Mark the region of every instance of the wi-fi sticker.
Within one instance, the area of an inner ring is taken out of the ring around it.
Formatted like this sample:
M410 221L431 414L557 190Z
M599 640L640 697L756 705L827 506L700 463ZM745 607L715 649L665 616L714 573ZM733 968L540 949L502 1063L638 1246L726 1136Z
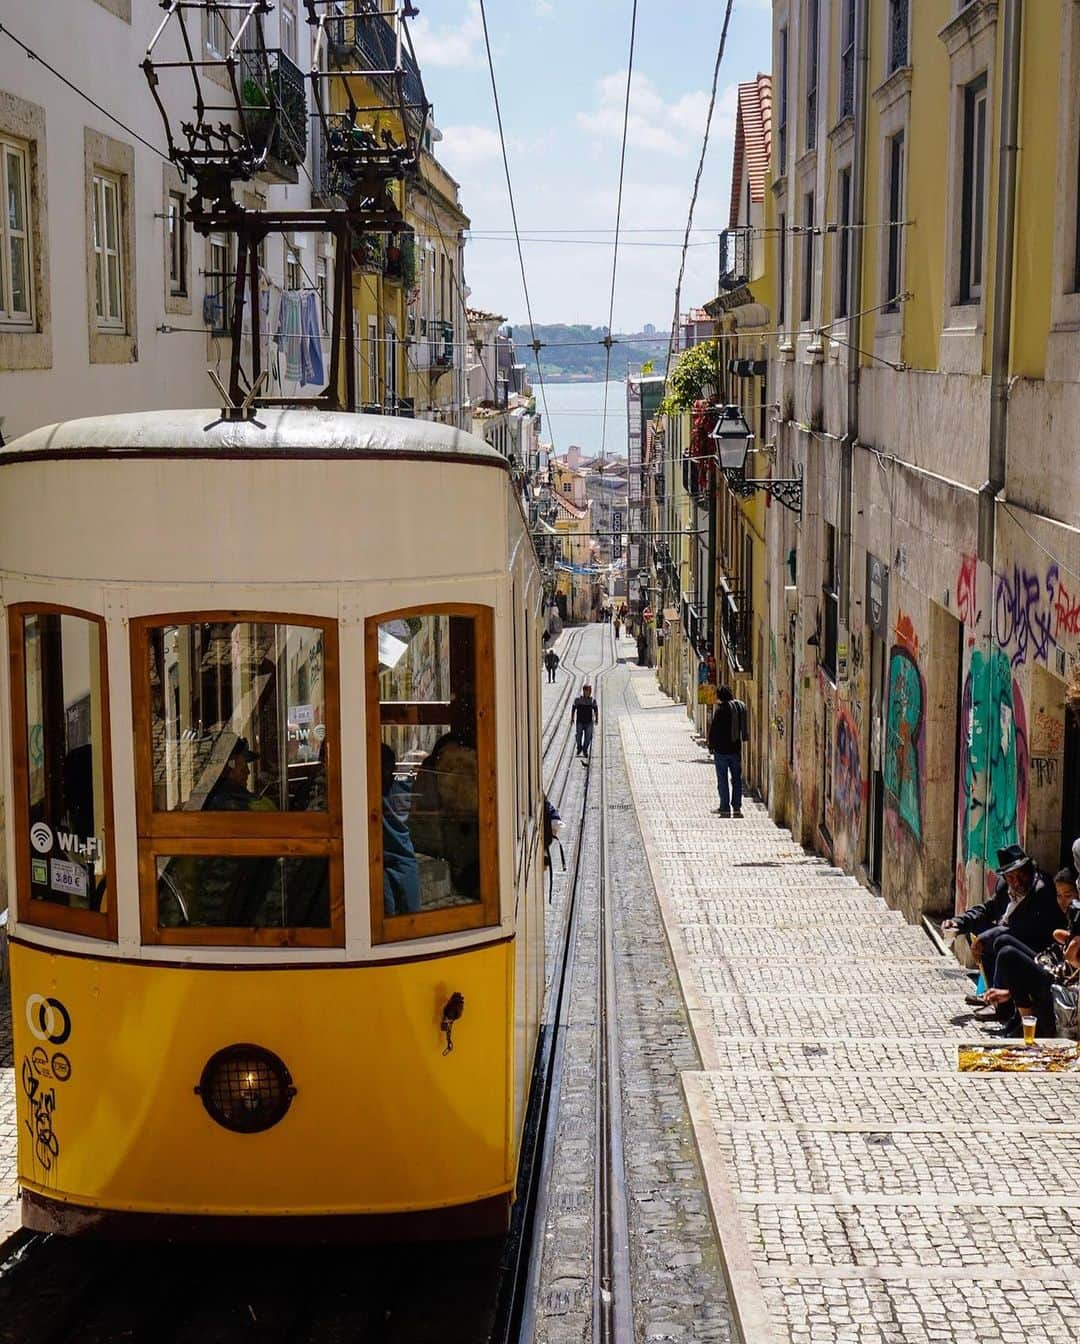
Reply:
M46 854L50 853L53 847L53 833L49 825L43 822L37 822L30 827L30 837L32 845L39 853Z

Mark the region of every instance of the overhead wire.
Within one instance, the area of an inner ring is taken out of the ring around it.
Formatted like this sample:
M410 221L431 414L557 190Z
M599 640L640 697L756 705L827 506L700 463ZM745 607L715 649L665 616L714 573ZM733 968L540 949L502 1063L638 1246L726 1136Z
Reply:
M479 0L486 55L496 115L503 164L523 289L523 293L530 330L532 348L534 356L545 419L547 421L547 400L539 352L541 347L536 338L526 275L524 257L511 178L508 156L487 19L485 0ZM551 445L552 455L557 450L553 439Z
M608 322L604 341L605 347L605 364L601 458L606 450L608 401L609 397L613 323L616 288L628 131L637 21L638 0L632 2L628 62L624 106L612 264Z
M665 364L665 383L670 371L671 359L678 336L682 285L685 274L686 259L693 219L708 149L712 120L715 107L720 72L726 47L726 42L734 0L726 0L725 13L713 72L709 102L700 155L692 190L675 293L674 311Z

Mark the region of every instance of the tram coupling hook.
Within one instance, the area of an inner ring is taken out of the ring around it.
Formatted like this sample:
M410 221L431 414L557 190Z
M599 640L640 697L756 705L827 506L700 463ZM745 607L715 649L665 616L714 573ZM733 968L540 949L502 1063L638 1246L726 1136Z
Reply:
M465 1002L464 996L459 992L454 992L443 1006L441 1025L441 1029L446 1039L446 1047L443 1052L444 1056L452 1052L453 1048L452 1033L454 1023L460 1019L464 1012Z

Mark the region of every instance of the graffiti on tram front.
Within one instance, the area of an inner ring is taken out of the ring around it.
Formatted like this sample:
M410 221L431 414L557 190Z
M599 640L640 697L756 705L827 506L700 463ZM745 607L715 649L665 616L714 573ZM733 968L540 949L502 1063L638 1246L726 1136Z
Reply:
M70 1035L71 1021L68 1011L59 1000L31 994L26 1003L26 1020L33 1036L41 1043L35 1046L23 1057L20 1071L22 1091L27 1111L24 1123L29 1135L35 1162L46 1172L50 1172L60 1156L61 1146L56 1126L57 1106L57 1084L65 1084L73 1074L69 1057L60 1050L49 1050L47 1046L64 1043Z

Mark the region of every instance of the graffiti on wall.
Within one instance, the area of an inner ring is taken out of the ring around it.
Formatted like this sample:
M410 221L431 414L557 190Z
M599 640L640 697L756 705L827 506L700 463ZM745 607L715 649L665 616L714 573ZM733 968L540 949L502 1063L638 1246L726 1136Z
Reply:
M965 625L976 626L979 614L977 606L977 562L975 554L963 556L958 572L956 582L956 605L959 618Z
M1080 595L1071 591L1063 581L1057 564L1050 564L1042 574L1016 564L1010 573L1000 573L995 578L993 630L996 642L1002 650L1011 650L1011 663L1016 668L1031 659L1047 664L1054 649L1071 636L1080 636Z
M901 613L896 626L896 641L890 650L885 750L883 766L884 784L888 802L902 828L919 844L922 837L922 778L923 728L925 709L925 687L918 663L918 641L909 617Z
M862 802L862 781L858 732L855 723L847 711L842 709L837 714L836 745L833 784L833 794L835 830L844 830L851 844L857 840L860 825Z
M990 868L996 866L996 851L1006 845L1024 843L1028 795L1028 744L1025 708L1019 685L1014 678L1009 658L1000 650L994 650L988 661L980 649L973 652L962 698L962 743L961 786L962 794L961 855L963 862L984 860ZM985 798L980 794L985 778Z

